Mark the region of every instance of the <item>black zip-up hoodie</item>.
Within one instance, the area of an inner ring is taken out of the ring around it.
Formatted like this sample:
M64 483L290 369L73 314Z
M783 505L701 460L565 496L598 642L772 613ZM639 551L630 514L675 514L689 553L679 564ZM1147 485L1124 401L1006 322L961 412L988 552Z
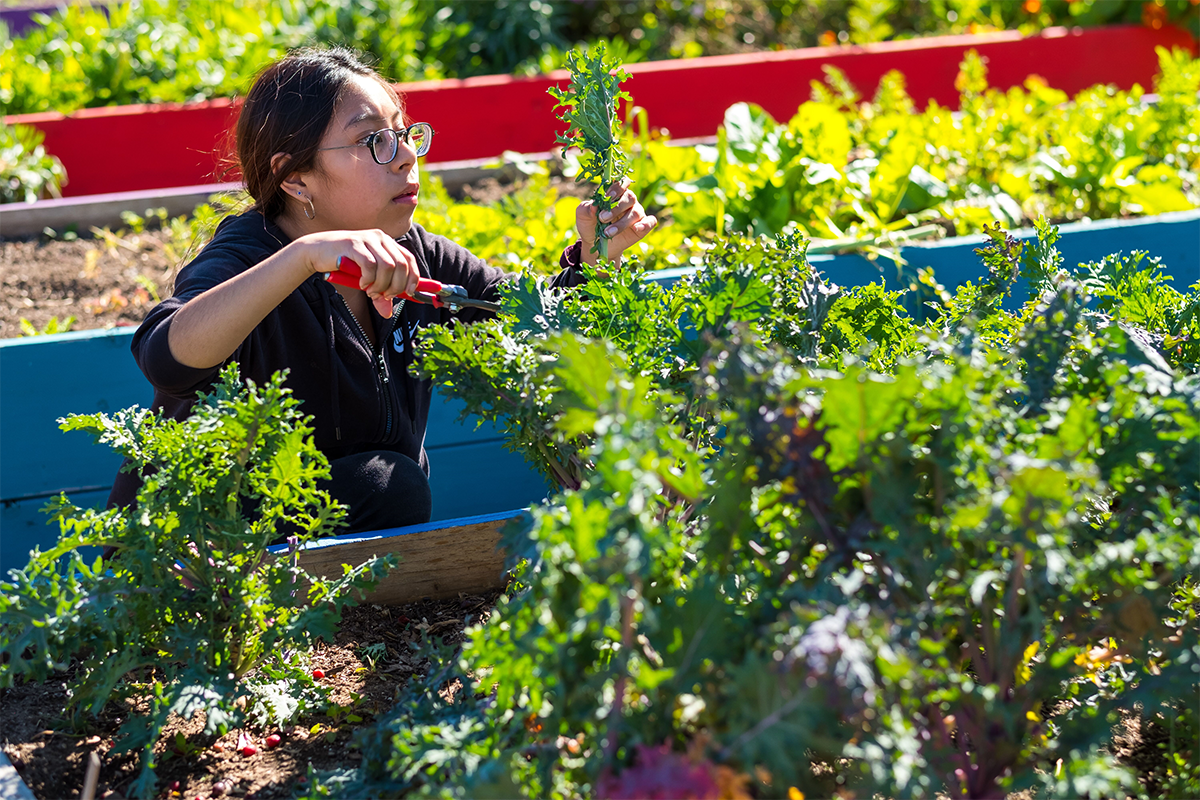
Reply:
M374 349L344 300L320 273L306 280L263 319L227 361L238 361L241 375L263 385L279 369L290 369L286 382L305 414L313 415L315 445L331 460L367 450L385 449L403 453L430 471L423 445L431 396L431 383L413 378L407 369L412 360L413 338L420 327L449 322L450 311L412 302L398 303L390 320L371 310L377 343ZM265 260L291 241L282 230L255 210L223 219L210 243L177 275L174 295L154 308L135 333L131 349L140 368L154 388L153 407L180 421L189 415L198 391L209 389L222 368L196 369L180 363L171 355L167 335L176 311L191 299ZM498 284L508 276L443 236L432 235L415 223L398 242L415 255L421 276L464 287L471 298L498 299ZM553 285L567 287L583 283L578 242L564 251ZM141 482L137 475L121 470L110 494L109 507L132 505ZM453 316L466 323L491 316L489 312L465 308Z

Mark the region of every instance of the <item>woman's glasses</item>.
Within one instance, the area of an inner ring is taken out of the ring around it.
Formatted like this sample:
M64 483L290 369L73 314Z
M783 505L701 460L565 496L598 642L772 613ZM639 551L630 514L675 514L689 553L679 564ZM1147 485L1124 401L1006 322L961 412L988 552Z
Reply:
M384 165L391 163L397 155L400 141L410 144L418 157L424 156L430 149L434 131L428 123L418 122L399 130L383 129L369 134L365 140L351 145L323 148L318 150L334 150L365 146L369 148L373 159L377 164Z

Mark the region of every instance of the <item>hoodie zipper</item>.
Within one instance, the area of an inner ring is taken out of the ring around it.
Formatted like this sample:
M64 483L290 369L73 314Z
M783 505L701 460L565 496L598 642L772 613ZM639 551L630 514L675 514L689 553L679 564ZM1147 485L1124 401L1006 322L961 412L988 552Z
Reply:
M406 302L402 300L394 307L392 315L389 319L389 324L380 340L379 348L377 352L372 351L370 340L358 319L349 308L348 304L343 296L335 290L335 294L339 297L368 351L373 354L373 358L380 382L386 413L386 418L384 439L385 443L390 436L392 427L391 403L387 395L387 386L390 382L386 370L386 365L384 357L384 348L395 327L395 321L402 311Z
M384 441L386 442L391 435L392 423L391 403L387 395L386 387L389 382L387 374L384 353L388 341L391 337L396 325L396 321L403 311L406 301L401 299L393 308L392 314L380 340L379 350L376 354L378 371L383 385L387 410Z

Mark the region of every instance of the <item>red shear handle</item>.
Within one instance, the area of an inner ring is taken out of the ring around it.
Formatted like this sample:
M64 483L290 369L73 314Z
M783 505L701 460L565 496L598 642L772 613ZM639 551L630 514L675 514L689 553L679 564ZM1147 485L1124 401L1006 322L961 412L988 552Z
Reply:
M326 280L354 289L359 289L362 272L360 266L352 260L343 256L338 259L338 269L332 272L325 273ZM401 294L397 297L416 302L432 304L435 308L440 308L443 304L440 295L444 290L444 284L433 279L421 278L418 283L417 292L423 297L414 297L407 294Z

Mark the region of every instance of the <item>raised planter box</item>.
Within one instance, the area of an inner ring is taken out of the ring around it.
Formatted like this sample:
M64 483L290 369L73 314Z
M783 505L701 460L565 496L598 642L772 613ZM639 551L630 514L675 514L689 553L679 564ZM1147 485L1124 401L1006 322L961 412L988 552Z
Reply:
M147 405L153 394L130 355L131 328L0 340L0 532L0 572L23 565L32 546L48 547L58 537L40 510L49 498L65 490L77 505L103 505L119 465L119 457L81 433L63 434L55 420L70 413L110 412L136 404ZM458 402L433 402L425 445L430 455L434 521L500 512L540 501L546 494L545 482L517 454L504 450L501 434L490 424L475 429L475 420L457 423ZM1129 220L1062 225L1059 246L1067 265L1096 260L1114 252L1144 250L1160 258L1179 291L1200 280L1200 214L1200 210ZM981 277L982 266L972 251L985 241L980 235L902 248L909 270L932 266L939 280L949 288ZM809 261L830 280L845 287L883 281L892 288L901 288L896 264L883 259L872 262L858 255L813 255ZM658 272L651 279L670 283L689 269ZM1018 285L1009 304L1013 307L1023 301L1028 288ZM1033 231L1016 231L1018 238L1030 239Z
M788 118L810 95L810 81L823 79L823 65L838 66L861 91L871 94L885 72L896 68L906 75L910 94L920 107L930 100L953 107L959 98L953 82L963 55L973 48L987 59L990 85L1003 89L1022 84L1030 74L1038 74L1055 87L1072 94L1100 82L1126 89L1137 83L1148 89L1157 70L1156 46L1181 47L1197 52L1196 40L1189 33L1169 26L1156 31L1138 25L1087 29L1051 28L1029 38L1012 31L962 36L934 37L876 44L712 57L627 65L631 79L625 86L638 105L647 108L652 125L668 129L675 138L713 135L730 105L743 101L758 103L778 118ZM207 184L235 178L220 176L218 162L237 112L235 100L221 99L186 105L147 105L83 109L67 116L54 112L6 117L6 122L32 124L46 134L45 148L64 162L69 180L63 195L72 196ZM401 84L410 116L429 121L439 133L428 163L495 157L503 151L534 152L552 150L558 128L546 88L567 83L568 75L562 71L531 78L500 76Z
M36 800L35 796L21 778L6 755L0 749L0 798L7 800Z
M31 547L47 548L57 539L58 529L50 526L42 509L48 500L63 491L80 507L103 507L122 459L107 447L94 445L86 434L60 432L56 419L72 413L112 412L133 405L149 406L153 393L130 354L132 327L0 341L0 532L0 574L26 563ZM434 521L477 515L539 502L546 495L546 483L519 455L503 449L501 434L488 424L476 430L475 421L455 422L462 405L454 402L433 402L425 440L430 459Z
M0 204L0 238L16 238L40 234L47 228L60 232L72 228L78 232L88 231L93 227L120 227L122 212L144 213L147 209L164 208L169 216L188 215L215 194L240 190L244 185L239 182L222 183L81 195L33 202ZM489 177L505 180L513 180L519 173L511 162L495 167L496 159L478 159L459 162L439 162L426 168L423 174L438 176L449 193L456 194L467 184ZM552 153L524 154L523 159L541 161L551 159Z
M1057 245L1067 267L1099 260L1111 254L1141 250L1161 259L1165 272L1171 276L1173 286L1182 293L1200 279L1200 209L1132 219L1073 223L1058 226L1061 237ZM811 255L808 260L832 281L845 285L859 285L884 279L886 287L893 290L907 288L907 280L901 280L901 274L913 275L920 268L931 268L941 283L951 290L969 281L980 282L982 266L973 251L987 243L987 237L980 234L909 245L901 249L900 254L909 264L903 267L883 257L872 262L860 255ZM1029 297L1029 287L1019 279L1003 306L1010 310L1020 307ZM1037 240L1033 229L1022 229L1011 233L1021 241Z

